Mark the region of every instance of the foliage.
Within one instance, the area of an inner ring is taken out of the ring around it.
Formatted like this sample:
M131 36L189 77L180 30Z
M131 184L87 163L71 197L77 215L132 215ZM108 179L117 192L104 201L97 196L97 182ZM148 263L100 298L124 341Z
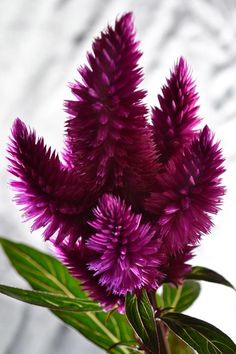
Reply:
M78 281L70 275L66 267L53 257L28 246L1 238L0 242L4 251L15 270L29 283L33 290L20 289L0 284L0 292L13 298L35 305L48 308L55 315L107 352L117 354L143 353L143 349L147 353L162 353L160 333L160 324L165 326L166 336L172 354L192 354L194 349L200 354L215 353L228 354L236 352L236 347L230 338L221 331L210 324L195 318L180 313L189 308L199 295L201 287L198 281L203 280L213 282L231 287L233 286L224 278L218 274L208 269L200 267L194 267L192 272L188 273L184 282L181 286L177 287L167 283L163 284L161 294L156 294L157 304L153 306L153 296L144 291L138 295L129 293L126 297L126 315L118 313L115 309L107 313L102 310L99 304L89 299L86 293L82 290Z

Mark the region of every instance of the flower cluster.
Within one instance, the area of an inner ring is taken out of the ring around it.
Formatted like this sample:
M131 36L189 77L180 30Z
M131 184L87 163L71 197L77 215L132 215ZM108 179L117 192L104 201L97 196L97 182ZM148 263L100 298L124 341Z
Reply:
M15 121L9 146L9 171L14 177L11 183L16 192L15 201L23 207L25 218L33 220L32 230L42 228L45 240L49 240L54 246L56 254L81 282L85 290L106 309L116 306L122 311L127 292L139 292L143 287L149 291L157 289L165 280L176 284L181 282L185 273L191 269L187 262L192 258L194 249L203 235L209 232L212 225L212 216L219 210L224 192L221 182L221 175L224 171L222 153L208 126L200 130L195 86L185 60L179 58L158 98L159 106L152 110L152 124L147 123L148 111L143 101L146 92L138 88L143 76L138 64L141 54L133 25L132 16L129 12L117 20L113 28L109 26L94 42L92 50L88 55L88 64L79 69L81 80L70 85L76 100L65 103L67 113L65 145L61 160L56 153L47 148L42 138L37 138L35 132L31 130L19 119Z

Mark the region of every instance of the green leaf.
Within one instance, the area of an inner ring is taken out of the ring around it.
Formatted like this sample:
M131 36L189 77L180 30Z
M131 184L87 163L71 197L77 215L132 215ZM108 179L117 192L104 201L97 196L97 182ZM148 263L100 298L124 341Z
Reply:
M198 297L200 293L201 287L200 289L200 284L194 281L186 280L183 285L178 287L175 287L170 284L164 284L163 287L163 293L162 295L164 303L164 307L167 308L171 308L171 311L182 312L189 308Z
M165 308L163 299L162 295L156 292L156 301L158 308L164 308L164 306Z
M227 280L222 276L216 272L207 268L202 267L198 266L194 266L196 267L192 267L192 271L185 276L186 279L201 280L215 283L227 286L232 288L235 290L234 286Z
M106 350L106 352L117 354L129 354L135 350L126 349L126 345L132 338L132 342L134 341L133 334L131 328L128 324L124 315L119 314L115 312L106 322L107 314L103 312L93 313L80 313L80 314L58 311L54 311L55 314L67 324L73 327L86 337L92 341L97 345ZM122 343L125 346L121 346ZM110 351L109 348L113 348Z
M176 335L175 335L173 331L170 330L169 332L168 339L169 346L171 353L172 354L193 354L195 353L193 349L189 346L182 340Z
M228 336L218 329L212 325L204 321L181 314L177 313L168 313L161 318L173 332L177 335L200 354L236 354L236 346L233 342Z
M0 293L7 295L11 297L27 303L39 306L48 308L52 310L75 312L101 311L102 311L101 307L96 303L88 299L72 298L74 299L68 297L53 293L38 291L26 290L13 287L6 286L0 284Z
M126 315L131 325L135 331L138 336L144 344L146 348L152 351L156 352L158 347L157 336L157 331L155 322L154 313L151 304L147 295L146 291L142 291L142 295L138 296L134 294L127 294L126 299Z
M69 273L66 267L53 257L23 244L14 242L1 238L0 242L11 263L16 270L31 286L35 290L46 292L51 292L68 297L71 299L88 299L86 293L82 291L78 279L73 278ZM78 313L55 310L51 311L63 321L74 328L81 333L92 342L109 352L113 354L131 354L130 349L121 346L117 346L108 351L113 345L124 343L134 340L132 328L129 325L124 315L114 313L107 321L107 313L103 312L96 312Z
M58 260L53 257L28 246L23 244L0 238L0 242L12 265L16 270L31 286L35 290L50 292L65 295L71 298L76 297L87 299L86 295L82 290L78 281L70 275L66 267L63 266Z

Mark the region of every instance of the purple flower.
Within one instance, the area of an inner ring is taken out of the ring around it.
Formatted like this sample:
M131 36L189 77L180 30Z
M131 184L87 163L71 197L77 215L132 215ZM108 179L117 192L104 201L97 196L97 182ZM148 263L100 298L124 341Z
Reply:
M60 243L66 236L72 245L80 236L86 235L88 227L86 219L92 204L97 202L91 196L86 185L86 179L81 176L79 178L76 170L68 170L62 165L56 153L51 151L51 148L47 149L42 138L37 139L34 132L27 129L25 125L20 119L16 119L12 129L12 136L8 151L10 164L9 171L16 178L10 183L16 191L15 199L16 203L23 206L22 210L26 220L33 218L32 231L44 227L43 233L46 240L53 238L56 243Z
M66 101L65 106L69 116L66 122L66 148L64 156L69 166L78 170L81 175L85 175L91 190L100 190L118 193L131 201L136 198L137 194L146 190L156 172L155 153L151 136L151 131L148 127L146 119L147 109L142 100L147 93L137 87L142 80L142 70L138 65L138 61L141 56L136 39L131 14L127 14L116 21L114 29L109 26L93 44L93 51L87 55L88 64L79 69L81 81L71 84L71 89L77 101Z
M149 224L141 224L141 214L132 214L131 207L127 207L123 201L121 201L119 197L115 197L111 195L105 195L100 199L98 207L94 210L95 220L89 223L97 232L91 236L87 243L88 248L94 252L93 260L89 262L89 269L94 271L95 275L99 275L99 283L104 286L114 294L123 295L129 292L146 287L156 289L158 286L157 280L160 275L158 268L160 262L158 258L158 252L160 244L157 238L155 229Z
M35 132L27 128L19 118L14 122L8 151L10 164L9 170L13 177L11 184L16 191L15 200L22 208L26 219L32 219L32 231L41 228L45 239L52 243L56 254L83 286L90 296L107 310L116 307L123 312L125 295L129 292L139 293L142 288L153 291L164 281L179 284L190 269L188 262L192 257L192 251L204 233L208 233L212 224L211 216L219 210L224 192L221 182L221 175L224 171L222 154L218 143L214 142L213 135L207 126L201 131L196 130L198 123L195 86L183 57L178 61L159 97L160 108L154 108L152 116L153 126L147 123L147 108L143 102L146 92L139 88L142 78L142 69L137 65L141 55L135 35L131 13L118 18L113 29L110 25L93 44L92 50L88 55L88 64L79 69L80 81L71 84L71 89L76 99L65 103L67 113L65 147L63 151L64 163L59 158L57 154L46 147L42 138L37 138Z
M158 95L158 97L160 108L155 107L153 110L152 118L154 130L154 138L157 150L159 153L159 161L164 164L165 164L181 152L185 146L189 145L194 137L196 127L201 120L196 115L199 107L196 105L198 97L197 93L195 91L195 84L191 77L190 73L185 60L181 57L175 66L166 84L162 89L162 95Z
M190 146L184 149L181 157L176 161L171 162L164 173L157 176L157 180L159 191L151 193L150 197L146 201L146 209L154 215L158 215L157 220L157 227L165 245L173 252L178 251L189 244L195 244L199 241L202 234L208 233L212 225L211 215L217 213L221 204L225 190L221 185L221 180L220 176L224 172L222 155L218 143L214 143L212 133L206 125L205 127L193 140Z
M127 292L138 291L143 288L152 289L156 289L159 285L158 280L162 279L163 275L158 268L161 260L160 243L157 238L155 230L150 224L141 224L141 215L132 213L131 208L126 206L124 202L118 197L113 196L109 194L104 194L100 200L98 205L94 210L94 219L88 223L93 227L95 233L92 232L85 246L77 243L72 249L66 242L56 247L56 254L68 268L75 277L79 278L85 290L89 292L90 296L101 303L106 309L110 309L116 304L121 312L123 311L124 303L124 296Z

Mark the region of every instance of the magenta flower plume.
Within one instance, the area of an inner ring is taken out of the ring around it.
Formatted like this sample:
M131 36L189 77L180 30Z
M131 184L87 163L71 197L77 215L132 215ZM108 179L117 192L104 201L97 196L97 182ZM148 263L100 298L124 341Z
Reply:
M152 228L150 224L141 224L141 215L136 215L131 212L131 207L127 207L123 201L118 198L111 195L104 195L99 202L99 206L94 210L95 220L89 223L97 232L90 237L87 244L89 249L94 252L94 259L89 262L89 269L94 271L95 275L99 275L99 283L106 286L108 290L115 294L122 295L144 287L153 288L157 288L157 277L160 276L158 269L159 262L158 255L159 243L156 236L156 231Z
M51 148L47 149L42 138L37 139L34 131L29 131L25 125L20 119L16 119L12 129L12 136L8 151L10 155L9 160L11 164L8 171L16 177L11 183L12 187L17 191L15 198L16 203L23 206L23 209L26 219L33 219L32 231L44 227L44 234L46 241L52 237L59 243L66 237L73 243L77 240L83 228L87 228L83 221L82 215L86 210L88 202L87 192L83 190L75 172L67 171L62 165L56 153L51 151ZM83 197L83 203L80 202Z
M145 117L147 110L141 100L145 97L146 92L137 88L142 79L142 71L138 64L141 53L138 49L138 43L135 39L135 33L130 12L119 19L116 23L114 29L110 27L93 42L93 52L88 54L88 65L79 69L82 81L71 85L72 93L76 96L76 101L66 101L66 110L70 115L66 123L67 130L65 158L69 165L79 169L81 174L86 174L87 178L91 183L91 188L98 188L103 187L112 192L117 191L128 194L139 191L145 190L147 182L155 172L154 153L151 136Z
M194 244L199 241L202 234L208 233L212 224L211 215L218 212L224 193L224 189L221 185L221 175L224 171L222 154L218 143L214 143L212 133L206 125L199 135L193 141L190 147L185 149L181 158L177 161L169 165L165 174L159 176L158 180L160 192L153 192L146 202L146 207L148 211L158 215L157 222L160 234L163 236L165 244L173 252L177 251L189 244Z
M67 246L66 242L56 247L56 254L68 268L74 276L80 280L84 289L107 310L115 306L122 312L124 308L125 295L129 292L137 292L143 288L150 290L157 288L160 281L164 276L158 268L162 259L159 242L155 231L150 224L141 224L141 215L132 213L131 207L127 207L125 203L118 197L105 193L94 210L94 219L88 223L93 227L95 233L91 233L86 245L76 244L73 249Z
M160 106L160 108L154 107L152 116L154 140L159 154L161 163L165 164L178 154L186 145L190 144L194 136L195 130L200 120L196 114L198 110L197 102L198 96L195 90L195 84L191 77L187 64L183 58L181 57L171 73L166 85L162 89L162 95L158 95Z
M65 105L68 116L66 123L65 147L63 151L64 162L59 159L58 155L44 144L44 140L40 138L19 119L14 122L8 150L9 170L13 177L11 184L15 191L15 201L22 207L26 220L32 219L32 230L43 228L43 237L52 243L57 256L80 281L84 290L106 310L116 307L123 312L126 293L131 292L138 294L143 288L149 291L156 290L162 282L180 283L190 268L189 261L193 256L192 252L203 235L209 232L212 222L212 215L218 212L224 192L221 182L221 175L224 171L222 154L218 143L215 143L211 132L207 126L201 132L196 129L200 120L197 115L197 93L187 65L183 57L178 61L159 97L160 108L154 108L152 116L153 126L147 123L148 110L143 102L146 92L139 88L143 75L138 63L141 56L136 38L131 13L117 19L113 28L109 26L94 42L91 52L87 54L88 63L79 69L80 80L70 85L76 101L66 101Z

